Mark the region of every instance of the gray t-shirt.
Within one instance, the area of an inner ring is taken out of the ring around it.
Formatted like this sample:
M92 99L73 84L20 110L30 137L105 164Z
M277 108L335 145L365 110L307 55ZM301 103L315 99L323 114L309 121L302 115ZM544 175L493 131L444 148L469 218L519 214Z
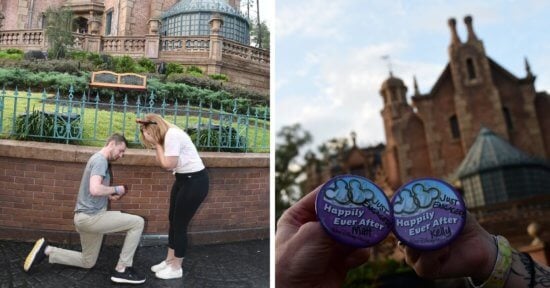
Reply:
M103 177L102 184L110 187L111 173L108 161L101 153L98 152L92 155L88 161L81 180L79 192L76 203L75 212L81 212L93 215L106 208L108 201L108 196L94 196L89 192L90 182L90 178L94 175L98 175Z

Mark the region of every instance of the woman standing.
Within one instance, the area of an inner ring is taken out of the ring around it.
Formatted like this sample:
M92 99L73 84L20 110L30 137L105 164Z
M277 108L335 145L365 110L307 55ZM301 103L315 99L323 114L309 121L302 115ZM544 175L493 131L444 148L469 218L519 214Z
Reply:
M175 125L169 123L158 114L147 114L144 119L136 120L141 126L142 139L146 147L156 149L156 157L160 167L173 171L176 178L171 190L169 214L169 241L166 259L160 263L151 267L157 278L166 279L182 278L182 264L187 248L188 241L187 234L187 229L190 221L207 195L209 188L209 180L207 171L189 135Z

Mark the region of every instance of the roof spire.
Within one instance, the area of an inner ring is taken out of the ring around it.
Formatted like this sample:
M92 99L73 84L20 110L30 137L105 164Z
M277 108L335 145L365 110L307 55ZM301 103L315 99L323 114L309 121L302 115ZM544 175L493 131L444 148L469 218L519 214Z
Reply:
M350 134L353 142L353 147L356 147L356 136L357 136L356 132L352 131Z
M456 21L453 17L448 20L448 24L451 30L451 44L457 44L461 43L460 39L457 33L456 26Z
M415 96L420 95L420 93L418 87L416 76L413 76L414 90L414 94Z
M524 58L525 66L525 67L527 75L526 77L529 78L533 78L534 76L531 71L530 65L527 59L527 57Z
M478 39L473 29L473 25L472 24L473 20L472 16L468 15L464 18L464 21L467 27L468 35L468 42L474 40L478 40Z
M393 76L391 63L390 56L388 55L383 55L382 58L384 60L387 62L390 78L394 77Z

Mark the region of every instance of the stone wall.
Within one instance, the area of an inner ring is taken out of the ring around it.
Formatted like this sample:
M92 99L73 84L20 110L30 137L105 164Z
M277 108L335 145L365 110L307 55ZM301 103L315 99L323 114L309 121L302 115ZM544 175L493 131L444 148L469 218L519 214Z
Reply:
M44 235L54 242L78 243L79 239L73 224L73 211L83 170L88 159L100 147L83 147L71 145L0 140L0 239L18 239L28 241ZM210 193L190 224L191 243L202 244L257 239L269 237L269 154L211 153L200 153L210 174ZM110 204L110 210L118 210L143 216L146 224L143 236L145 241L165 240L168 228L167 218L169 203L169 194L173 181L173 175L157 166L153 150L129 149L124 158L112 163L113 184L127 184L130 192L122 198ZM120 237L116 236L111 238L117 243Z

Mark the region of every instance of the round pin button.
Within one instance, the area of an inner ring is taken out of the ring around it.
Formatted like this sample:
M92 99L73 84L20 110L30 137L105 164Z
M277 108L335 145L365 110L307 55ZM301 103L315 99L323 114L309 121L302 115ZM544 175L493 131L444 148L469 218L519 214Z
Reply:
M465 222L466 212L465 205L462 198L454 188L447 183L438 179L428 178L421 178L409 182L398 189L391 200L394 216L394 232L397 238L407 245L420 250L433 250L438 249L448 244L459 235L463 228Z
M318 219L328 234L334 239L344 244L356 247L367 247L375 245L384 239L392 229L393 223L391 208L388 199L382 190L374 183L363 177L352 175L342 175L333 178L323 185L317 195L316 202L316 211Z

